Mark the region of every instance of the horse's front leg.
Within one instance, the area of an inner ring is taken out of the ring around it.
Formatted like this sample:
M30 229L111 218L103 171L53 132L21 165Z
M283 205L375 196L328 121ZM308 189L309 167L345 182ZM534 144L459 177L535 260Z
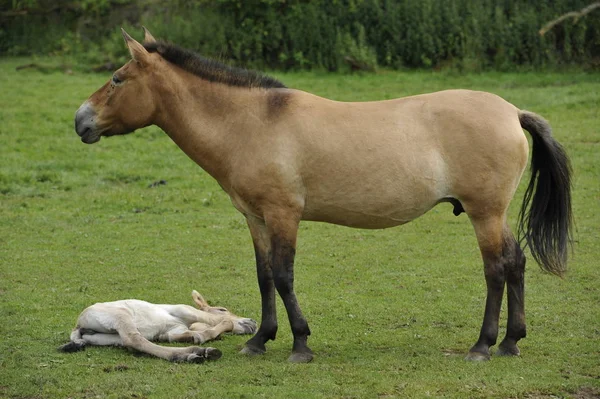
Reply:
M275 286L285 306L294 339L292 353L288 360L295 363L309 363L313 358L312 352L307 345L307 341L310 331L308 324L302 313L295 294L293 285L294 281L294 262L299 219L293 218L289 214L281 212L266 218L266 222L271 242L271 265Z
M263 221L252 216L247 216L247 222L252 236L255 252L258 283L261 295L262 311L262 317L260 326L257 332L246 344L241 353L253 355L266 353L265 343L269 340L275 340L278 326L277 321L275 295L275 288L269 255L271 248L271 244L266 226Z

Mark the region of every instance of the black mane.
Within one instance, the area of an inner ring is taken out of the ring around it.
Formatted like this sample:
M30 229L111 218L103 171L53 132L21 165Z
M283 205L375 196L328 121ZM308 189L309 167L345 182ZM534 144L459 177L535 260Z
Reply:
M285 88L286 86L276 79L254 71L229 66L217 61L205 58L195 53L172 44L161 41L145 44L143 45L148 52L155 52L159 54L166 60L195 75L212 82L220 83L232 86L254 88Z

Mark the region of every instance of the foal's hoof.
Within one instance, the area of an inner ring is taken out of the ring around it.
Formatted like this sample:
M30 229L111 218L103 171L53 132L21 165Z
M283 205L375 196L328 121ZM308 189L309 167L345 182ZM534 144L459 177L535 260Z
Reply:
M312 353L304 352L299 352L295 353L292 353L292 354L288 359L289 362L294 363L308 363L312 361L313 359L313 355Z
M477 352L469 352L465 358L465 360L470 361L478 361L476 362L483 361L489 361L490 359L490 355L485 353Z
M232 331L235 334L254 334L257 330L257 324L255 320L248 318L240 319L235 321Z
M195 363L203 363L206 361L212 361L220 359L222 357L222 353L219 349L208 347L202 352L198 353L192 353L187 355L186 362Z
M205 348L197 347L191 347L192 353L178 353L173 356L170 360L174 362L200 363L204 363L206 361L212 361L220 359L222 356L222 352L218 349L210 347Z
M204 363L205 360L204 357L200 356L196 354L190 354L186 356L185 362L192 363L201 364L199 363Z
M210 347L207 347L203 357L207 360L212 361L220 359L222 356L222 352L218 349Z
M255 356L262 355L266 353L266 349L259 348L254 346L246 345L241 349L240 353L249 356Z

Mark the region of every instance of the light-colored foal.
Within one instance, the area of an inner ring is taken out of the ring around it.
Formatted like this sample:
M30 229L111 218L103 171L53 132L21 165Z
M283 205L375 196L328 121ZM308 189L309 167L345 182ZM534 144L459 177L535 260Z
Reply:
M70 342L58 348L65 352L72 352L84 349L86 345L109 346L122 346L175 362L192 362L199 363L209 360L219 359L222 355L220 350L210 347L166 347L155 344L150 341L167 342L191 342L198 344L213 340L225 332L231 332L235 334L254 334L258 327L254 320L237 316L222 307L211 307L195 289L191 295L199 309L183 304L153 304L142 300L130 299L111 302L97 303L85 309L79 316L76 326L70 336Z

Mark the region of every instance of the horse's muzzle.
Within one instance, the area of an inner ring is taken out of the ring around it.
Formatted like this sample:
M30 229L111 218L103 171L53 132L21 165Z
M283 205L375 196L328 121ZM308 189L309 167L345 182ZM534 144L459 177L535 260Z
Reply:
M95 120L96 118L96 113L92 105L87 100L78 109L75 116L75 129L77 134L81 137L81 141L87 144L92 144L100 140L100 134L98 134Z

